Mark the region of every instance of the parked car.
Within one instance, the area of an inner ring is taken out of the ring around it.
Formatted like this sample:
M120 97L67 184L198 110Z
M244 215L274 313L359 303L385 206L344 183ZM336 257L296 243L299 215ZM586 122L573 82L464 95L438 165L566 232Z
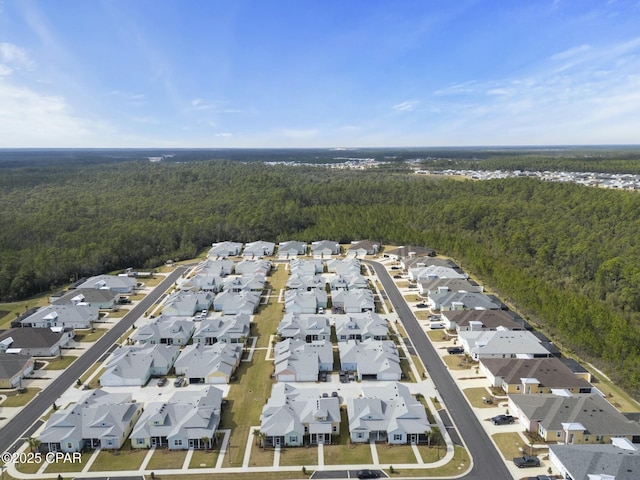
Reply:
M379 478L379 474L377 471L369 470L359 470L357 473L357 478L360 479L372 479Z
M460 346L456 346L452 347L448 347L447 350L448 354L460 354L464 353L464 348Z
M400 279L403 277L400 275L396 275L398 274L392 276L394 277L392 278L396 279Z
M492 417L491 420L494 425L503 425L512 424L515 422L515 418L513 416L509 415L497 415L499 416Z
M339 374L339 378L341 383L347 383L347 374L344 372L340 372Z
M177 387L181 387L184 383L184 378L182 377L177 377L174 381L174 386Z
M520 468L539 467L541 464L539 459L537 456L527 455L522 456L514 458L513 461L516 467Z
M163 386L167 383L167 379L165 377L161 377L163 378L158 379L157 384L157 386Z
M334 398L338 398L339 396L337 391L333 391L331 394L332 397Z
M426 308L429 306L423 303L420 303L416 305L416 308Z

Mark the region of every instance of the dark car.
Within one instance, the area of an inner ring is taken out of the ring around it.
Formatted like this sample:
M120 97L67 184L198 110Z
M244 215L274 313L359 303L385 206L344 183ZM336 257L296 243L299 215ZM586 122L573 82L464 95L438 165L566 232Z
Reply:
M393 278L397 279L401 279L403 277L400 275L394 275Z
M176 387L180 387L182 386L184 382L184 378L182 377L177 377L174 381L174 386Z
M454 346L456 347L448 347L447 350L448 354L460 354L464 353L464 348L459 346Z
M513 416L509 415L497 415L499 416L492 417L491 420L494 425L503 425L512 424L515 422L515 418Z
M535 456L525 455L521 457L517 457L513 459L514 464L519 468L539 467L541 464L539 458Z
M159 379L158 378L157 385L159 386L163 386L167 383L167 379L163 377Z
M379 474L377 471L369 470L359 470L357 473L357 478L360 479L372 479L379 478Z
M423 303L420 303L416 305L416 308L426 308L429 306Z

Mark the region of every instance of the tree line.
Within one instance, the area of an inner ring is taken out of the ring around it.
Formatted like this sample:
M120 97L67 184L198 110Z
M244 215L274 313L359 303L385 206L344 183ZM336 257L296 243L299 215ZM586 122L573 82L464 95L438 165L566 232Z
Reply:
M151 164L138 162L65 167L61 165L3 169L0 179L0 299L7 301L51 291L77 278L130 267L150 269L167 261L192 258L215 241L293 240L309 241L329 239L343 243L361 239L377 240L385 244L415 244L428 246L459 261L463 267L496 289L504 299L518 306L530 320L545 327L554 340L604 369L636 396L640 391L640 267L637 262L640 246L640 196L634 192L615 191L523 178L483 181L458 181L413 175L397 167L359 171L349 171L315 167L266 166L259 163L212 161L204 162Z

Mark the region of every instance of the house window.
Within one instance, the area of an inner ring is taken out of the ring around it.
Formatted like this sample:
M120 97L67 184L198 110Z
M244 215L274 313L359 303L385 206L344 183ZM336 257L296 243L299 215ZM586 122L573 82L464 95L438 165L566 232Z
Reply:
M137 438L136 441L137 444L140 445L144 445L145 443L145 439L143 438Z
M69 442L66 444L66 448L68 449L72 449L73 447L73 443Z
M333 425L332 429L333 433L339 432L338 431L338 427L335 425Z
M403 438L402 434L394 434L394 438L393 436L394 441L401 441Z
M562 436L562 432L561 431L557 431L556 433L556 437L559 438L563 437Z
M604 436L602 435L596 435L595 437L595 441L598 442L602 442L604 438Z
M108 441L107 439L107 446L113 446L113 440L109 439Z
M516 391L520 391L521 390L521 386L519 385L516 386Z
M174 441L174 445L177 446L182 446L182 441L181 439L177 439Z
M589 442L589 435L584 435L584 442L586 442L584 443Z
M363 438L363 433L358 433L357 437L359 438Z
M293 443L297 443L298 441L297 436L291 436L290 438L290 442Z

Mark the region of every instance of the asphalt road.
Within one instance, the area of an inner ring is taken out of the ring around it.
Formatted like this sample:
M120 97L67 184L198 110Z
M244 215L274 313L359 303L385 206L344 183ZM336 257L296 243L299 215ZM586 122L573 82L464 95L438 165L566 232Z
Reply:
M54 380L0 430L0 453L11 450L19 445L16 441L23 437L28 428L41 417L63 393L75 383L77 379L111 347L165 292L189 267L178 267L151 292L147 295L126 315L109 330L64 371L59 377Z
M469 480L509 480L513 478L493 444L471 409L466 400L451 376L399 291L385 267L377 262L365 262L373 267L406 331L416 349L439 393L440 397L446 406L452 421L455 425L473 459L473 469L462 478Z

